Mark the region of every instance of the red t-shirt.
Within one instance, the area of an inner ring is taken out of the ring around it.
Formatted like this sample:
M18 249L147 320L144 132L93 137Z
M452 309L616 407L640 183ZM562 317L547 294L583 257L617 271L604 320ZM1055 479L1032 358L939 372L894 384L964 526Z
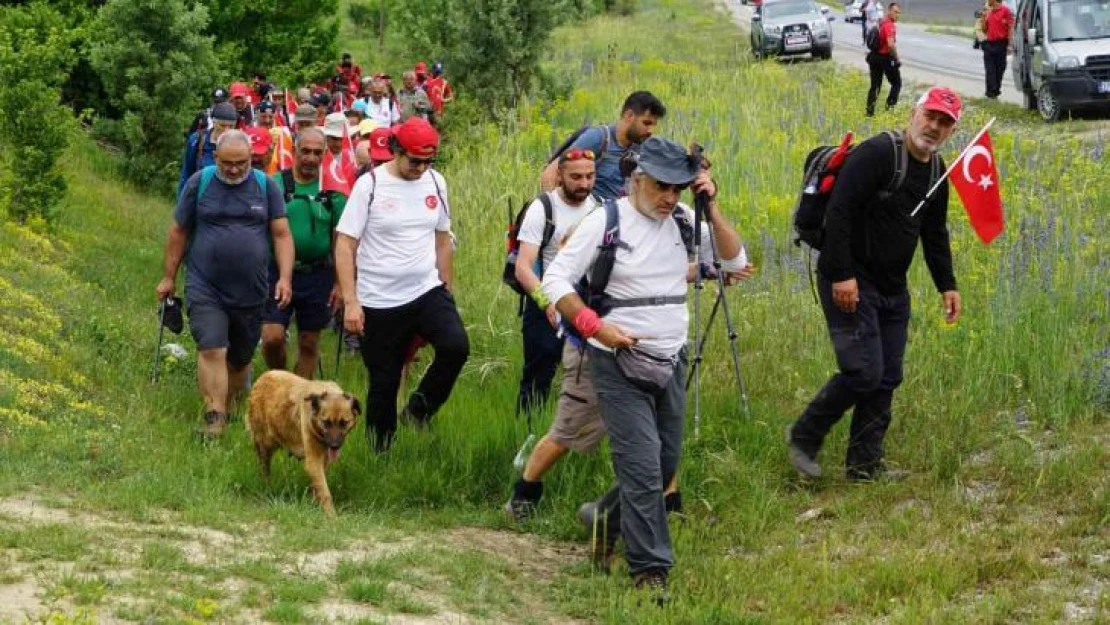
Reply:
M1009 41L1014 21L1013 15L1011 11L1005 4L999 3L995 8L989 11L985 18L986 31L985 36L987 41Z
M896 25L894 21L889 18L884 18L879 25L879 38L880 42L877 52L882 55L889 55L895 44L896 36Z
M444 97L451 97L452 93L449 83L442 76L428 78L424 84L424 88L434 109L437 114L442 114L444 107Z

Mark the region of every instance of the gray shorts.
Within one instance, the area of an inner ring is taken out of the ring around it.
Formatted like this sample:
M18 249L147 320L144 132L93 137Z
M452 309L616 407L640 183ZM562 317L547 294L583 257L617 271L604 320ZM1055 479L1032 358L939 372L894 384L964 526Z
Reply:
M579 350L567 340L562 353L563 381L558 400L556 417L547 434L550 439L563 446L576 452L589 452L595 450L606 433L598 408L597 397L590 376L587 353Z
M250 363L260 339L264 308L260 306L255 308L245 309L228 308L213 304L202 303L188 305L189 327L198 349L202 351L213 349L227 348L227 365L239 370Z

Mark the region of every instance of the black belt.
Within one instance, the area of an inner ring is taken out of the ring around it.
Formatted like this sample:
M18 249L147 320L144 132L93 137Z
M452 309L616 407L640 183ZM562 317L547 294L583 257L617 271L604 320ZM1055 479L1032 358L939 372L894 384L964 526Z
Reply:
M655 306L673 305L686 303L686 294L681 295L623 299L613 299L607 302L609 308L640 307Z
M309 263L305 263L300 261L295 261L293 270L298 273L310 273L323 268L329 268L333 266L330 259L326 259Z

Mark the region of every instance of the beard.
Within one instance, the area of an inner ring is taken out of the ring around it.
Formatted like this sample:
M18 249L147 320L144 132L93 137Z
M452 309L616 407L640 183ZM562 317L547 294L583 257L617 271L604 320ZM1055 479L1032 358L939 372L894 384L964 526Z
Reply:
M591 190L587 189L574 191L564 187L562 188L563 194L567 201L576 204L583 202L589 197Z
M234 179L227 177L217 166L215 174L218 180L229 186L236 186L246 181L252 170L251 168L247 168L243 171L242 175Z

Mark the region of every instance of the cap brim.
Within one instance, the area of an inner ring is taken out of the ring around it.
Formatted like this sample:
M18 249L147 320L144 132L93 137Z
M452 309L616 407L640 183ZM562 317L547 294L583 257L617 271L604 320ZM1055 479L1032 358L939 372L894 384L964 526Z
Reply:
M370 151L370 156L372 160L379 161L391 160L393 156L391 151L387 148L377 149L379 148L372 148Z
M657 181L666 184L688 184L692 182L696 176L697 171L693 171L689 168L680 168L660 166L646 162L642 162L638 165L643 171Z
M959 121L959 114L954 114L949 110L941 106L934 105L930 105L927 103L922 105L923 109L941 113L949 117L954 121Z

